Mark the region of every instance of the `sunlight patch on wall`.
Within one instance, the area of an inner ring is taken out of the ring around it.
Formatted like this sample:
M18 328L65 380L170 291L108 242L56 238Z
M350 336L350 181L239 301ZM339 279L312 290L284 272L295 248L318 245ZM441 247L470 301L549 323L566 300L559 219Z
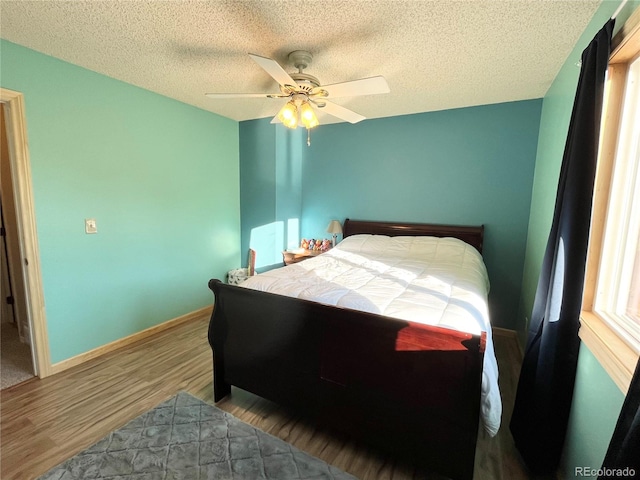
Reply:
M256 268L264 267L278 263L282 263L282 249L284 234L284 224L281 220L268 224L253 228L251 231L250 242L250 248L256 251Z
M300 230L299 223L300 223L298 218L290 218L287 223L287 241L286 248L291 249L298 248L300 244Z
M276 221L268 224L253 228L250 237L250 248L256 251L256 261L255 265L256 269L267 267L282 266L283 262L282 251L286 249L295 248L299 246L300 239L299 234L299 226L300 222L298 218L291 218L286 221Z

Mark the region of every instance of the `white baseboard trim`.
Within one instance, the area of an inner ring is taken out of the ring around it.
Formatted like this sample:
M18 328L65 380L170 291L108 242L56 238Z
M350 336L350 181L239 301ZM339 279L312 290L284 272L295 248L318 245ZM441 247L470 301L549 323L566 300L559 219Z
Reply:
M109 343L91 350L62 361L51 365L49 374L56 374L111 352L147 338L158 333L177 326L187 322L211 315L214 306L208 306L172 319L128 336Z

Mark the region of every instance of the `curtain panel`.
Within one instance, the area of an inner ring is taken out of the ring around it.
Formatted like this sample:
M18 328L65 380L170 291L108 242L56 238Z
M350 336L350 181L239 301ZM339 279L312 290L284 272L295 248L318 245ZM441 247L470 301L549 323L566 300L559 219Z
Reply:
M565 438L573 392L580 341L578 335L595 174L605 78L610 54L614 20L609 20L583 52L581 69L562 161L553 219L536 292L527 341L510 428L516 445L529 469L535 474L547 474L557 470Z

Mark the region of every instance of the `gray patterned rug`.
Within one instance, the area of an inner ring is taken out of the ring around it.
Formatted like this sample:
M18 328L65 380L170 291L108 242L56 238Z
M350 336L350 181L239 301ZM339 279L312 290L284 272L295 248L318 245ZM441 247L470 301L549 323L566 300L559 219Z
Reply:
M184 392L179 394L126 424L98 442L41 476L40 480L98 479L125 480L174 480L236 479L249 480L265 478L282 480L291 479L353 479L356 478L326 463L299 450L287 443L239 420L231 415Z

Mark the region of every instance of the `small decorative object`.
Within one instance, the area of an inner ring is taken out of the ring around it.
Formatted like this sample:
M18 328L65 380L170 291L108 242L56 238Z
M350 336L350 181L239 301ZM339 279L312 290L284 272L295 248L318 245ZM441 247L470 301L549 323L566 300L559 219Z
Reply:
M342 234L342 227L339 221L337 220L332 220L328 226L327 228L327 232L332 234L333 236L333 241L332 246L335 247L336 243L336 238L338 234Z
M315 240L317 239L306 239L302 238L300 244L300 249L305 250L319 252L323 252L329 250L331 247L331 240L329 239Z
M228 284L237 285L243 282L248 279L249 273L247 268L238 268L240 269L235 269L228 272L228 276L227 280Z
M249 249L248 268L247 267L248 275L248 276L252 276L255 274L255 270L256 252L254 249Z

